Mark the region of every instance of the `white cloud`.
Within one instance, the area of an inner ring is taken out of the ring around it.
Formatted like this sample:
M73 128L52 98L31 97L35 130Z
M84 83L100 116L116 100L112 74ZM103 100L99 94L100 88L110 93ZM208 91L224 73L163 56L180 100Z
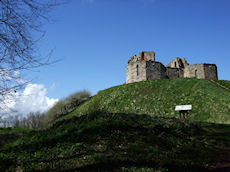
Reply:
M8 108L5 108L4 112L10 112L10 108L11 109L17 114L26 115L31 112L38 112L36 111L44 112L46 111L54 105L58 100L59 99L50 98L46 96L47 92L47 90L44 85L38 84L28 84L25 88L23 92L19 92L15 93L15 95L10 98L5 100L5 104L6 104Z

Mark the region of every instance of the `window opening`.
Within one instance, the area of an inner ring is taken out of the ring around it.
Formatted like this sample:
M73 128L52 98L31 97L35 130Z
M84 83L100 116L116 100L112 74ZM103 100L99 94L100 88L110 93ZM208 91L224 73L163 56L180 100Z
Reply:
M136 66L137 70L137 77L139 74L139 66L138 65Z
M195 73L195 78L198 78L198 72L196 68Z

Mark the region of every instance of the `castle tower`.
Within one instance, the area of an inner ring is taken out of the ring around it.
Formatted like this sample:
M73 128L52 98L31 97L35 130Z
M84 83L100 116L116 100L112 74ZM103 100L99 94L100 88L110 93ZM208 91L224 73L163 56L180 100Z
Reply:
M135 56L131 57L126 68L126 83L138 82L139 81L149 80L153 79L166 78L166 69L163 64L160 63L155 61L155 52L151 51L152 52L146 52L144 51Z

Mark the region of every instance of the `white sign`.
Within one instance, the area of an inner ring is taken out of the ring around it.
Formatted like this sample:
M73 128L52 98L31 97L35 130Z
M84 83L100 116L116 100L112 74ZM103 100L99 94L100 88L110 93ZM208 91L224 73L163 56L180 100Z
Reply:
M181 111L192 110L192 105L178 105L175 107L175 111Z

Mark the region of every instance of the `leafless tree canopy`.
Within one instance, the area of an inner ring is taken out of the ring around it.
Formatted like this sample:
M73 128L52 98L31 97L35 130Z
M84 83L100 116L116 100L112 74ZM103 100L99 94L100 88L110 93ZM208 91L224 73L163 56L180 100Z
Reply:
M19 115L15 115L7 116L6 118L2 118L0 115L0 128L2 127L6 128L5 127L24 128L39 129L41 129L46 126L43 125L43 119L45 114L44 113L36 112L31 112L25 117L20 117Z
M46 21L49 21L48 13L52 10L53 7L61 3L54 0L0 0L0 102L6 96L21 88L25 85L25 81L20 77L20 72L24 70L29 70L38 67L42 65L49 64L49 60L48 56L44 57L40 57L36 45L39 40L44 34L41 27Z

